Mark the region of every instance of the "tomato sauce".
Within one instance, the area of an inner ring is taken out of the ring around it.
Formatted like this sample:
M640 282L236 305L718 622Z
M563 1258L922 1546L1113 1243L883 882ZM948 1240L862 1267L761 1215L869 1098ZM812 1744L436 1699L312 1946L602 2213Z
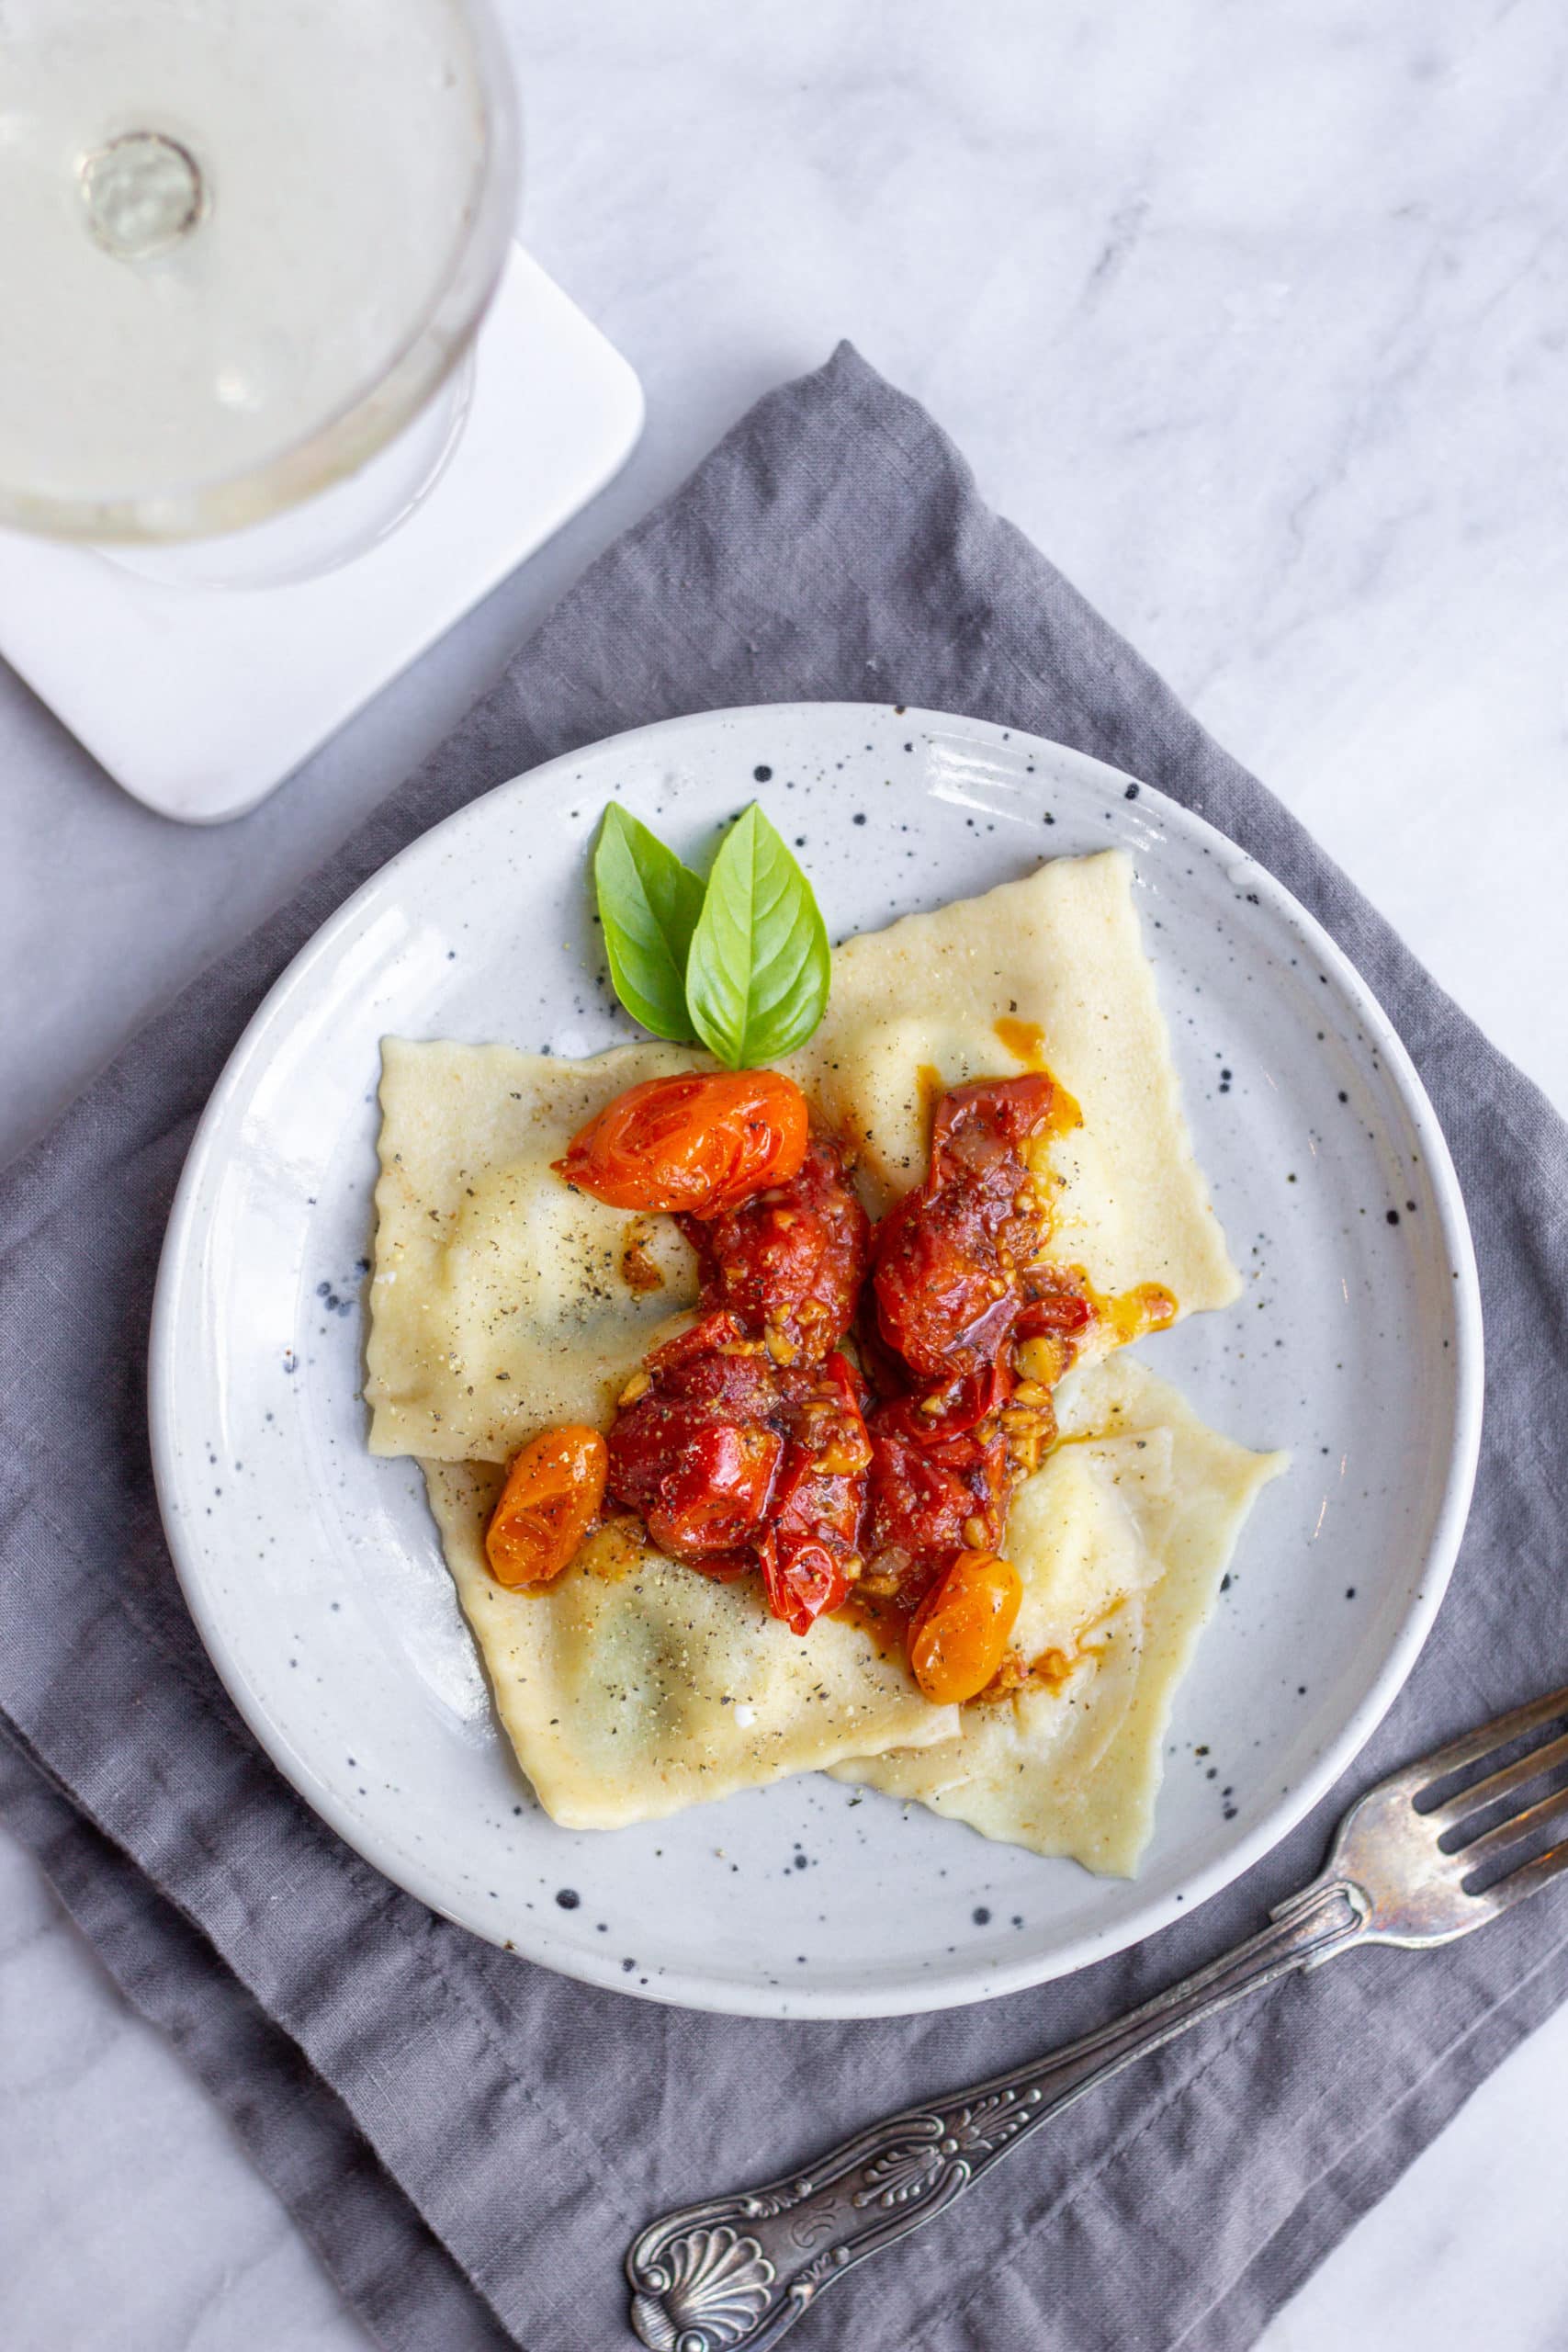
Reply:
M1077 1104L1043 1066L1042 1032L1010 1016L994 1026L1024 1074L944 1089L934 1069L919 1073L932 1118L925 1179L872 1228L838 1144L807 1129L800 1091L776 1071L652 1081L616 1100L575 1139L558 1168L567 1180L624 1207L674 1210L699 1262L698 1319L653 1353L629 1384L605 1446L604 1509L636 1512L661 1550L710 1577L760 1575L771 1611L802 1635L824 1611L842 1611L906 1657L927 1696L943 1702L1009 1690L1032 1671L1006 1651L1022 1586L1002 1554L1010 1494L1056 1441L1052 1390L1096 1325L1127 1340L1172 1319L1177 1302L1156 1283L1111 1298L1047 1255L1056 1182L1045 1159L1050 1142L1081 1123ZM638 1287L646 1237L628 1243L626 1275Z
M838 1345L853 1318L869 1257L871 1224L852 1186L837 1145L817 1136L790 1183L762 1188L739 1205L713 1217L682 1216L678 1222L697 1253L703 1303L726 1308L760 1337L780 1364L818 1365Z
M714 1216L680 1218L699 1259L699 1322L650 1357L609 1434L608 1492L640 1513L653 1540L671 1555L714 1575L760 1570L771 1610L798 1634L843 1600L861 1567L859 1545L870 1456L860 1374L839 1349L855 1310L869 1259L870 1226L837 1145L817 1136L788 1182L768 1185Z

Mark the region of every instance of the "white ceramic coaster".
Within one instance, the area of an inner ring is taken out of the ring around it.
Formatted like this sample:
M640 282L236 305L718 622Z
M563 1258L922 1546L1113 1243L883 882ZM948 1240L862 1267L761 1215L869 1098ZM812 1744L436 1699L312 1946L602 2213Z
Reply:
M636 445L644 414L640 387L629 365L528 255L516 247L478 343L471 406L454 456L423 503L385 539L333 573L288 586L228 590L161 585L90 551L0 531L0 651L121 786L159 812L186 821L220 821L252 808L332 733L558 529L610 480Z

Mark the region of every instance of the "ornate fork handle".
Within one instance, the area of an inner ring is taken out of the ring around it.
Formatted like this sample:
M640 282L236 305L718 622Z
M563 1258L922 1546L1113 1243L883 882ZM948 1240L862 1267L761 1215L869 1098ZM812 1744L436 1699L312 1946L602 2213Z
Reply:
M626 2256L635 2332L651 2352L766 2352L837 2277L945 2209L1031 2132L1134 2059L1288 1972L1322 1962L1368 1932L1370 1899L1354 1879L1330 1873L1280 1905L1261 1932L1112 2024L937 2107L907 2109L840 2145L807 2170L751 2190L685 2207L653 2223L637 2237Z

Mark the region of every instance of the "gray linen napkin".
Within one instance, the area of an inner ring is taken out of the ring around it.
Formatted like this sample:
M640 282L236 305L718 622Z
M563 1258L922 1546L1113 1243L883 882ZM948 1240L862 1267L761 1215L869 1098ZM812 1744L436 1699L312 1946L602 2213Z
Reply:
M0 1187L0 1302L10 1343L0 1462L6 1574L0 1590L0 1794L130 1997L175 2036L374 2328L411 2352L515 2342L532 2352L612 2352L628 2343L619 2256L633 2230L665 2205L787 2167L897 2102L964 2083L1108 2017L1237 1936L1318 1861L1325 1826L1352 1788L1568 1669L1562 1428L1568 1324L1568 1135L1532 1087L1481 1038L1291 817L1206 737L1162 684L1015 530L985 508L961 459L921 412L843 345L824 369L764 399L674 497L598 560L450 741L289 906L153 1023ZM707 2018L579 1987L470 1939L384 1883L311 1816L255 1749L209 1668L169 1570L151 1486L142 1395L149 1298L164 1218L196 1115L256 999L325 916L396 849L466 799L541 760L630 725L699 707L819 696L905 701L1028 728L1112 762L1200 810L1280 876L1334 933L1390 1010L1424 1075L1454 1149L1476 1231L1490 1340L1486 1439L1475 1509L1450 1598L1405 1693L1341 1791L1247 1879L1136 1951L1033 1993L947 2015L847 2026ZM1568 1992L1568 1900L1547 1894L1444 1954L1363 1953L1202 2028L1069 2113L956 2212L836 2289L793 2338L802 2351L931 2352L1243 2346L1504 2054Z

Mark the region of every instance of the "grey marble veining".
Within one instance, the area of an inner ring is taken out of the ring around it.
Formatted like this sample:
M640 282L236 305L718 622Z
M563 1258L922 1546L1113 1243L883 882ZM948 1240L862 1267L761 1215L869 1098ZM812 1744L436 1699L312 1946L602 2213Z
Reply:
M955 433L988 492L1151 657L1224 741L1282 793L1488 1031L1568 1110L1560 874L1567 864L1568 636L1568 16L1551 0L1484 7L1472 0L1298 0L1247 11L1209 0L795 0L793 6L502 0L525 92L528 242L639 367L649 398L648 437L613 491L252 818L211 834L175 830L124 799L16 682L0 674L0 1149L21 1143L152 1007L274 903L446 727L595 548L671 486L759 390L818 360L845 332ZM18 2352L345 2352L367 2340L179 2061L122 2006L23 1856L0 1845L0 2336ZM1347 2329L1393 2352L1454 2352L1481 2341L1540 2352L1568 2342L1568 2275L1551 2258L1568 2132L1568 2019L1559 2018L1511 2061L1274 2324L1266 2352L1337 2352Z

